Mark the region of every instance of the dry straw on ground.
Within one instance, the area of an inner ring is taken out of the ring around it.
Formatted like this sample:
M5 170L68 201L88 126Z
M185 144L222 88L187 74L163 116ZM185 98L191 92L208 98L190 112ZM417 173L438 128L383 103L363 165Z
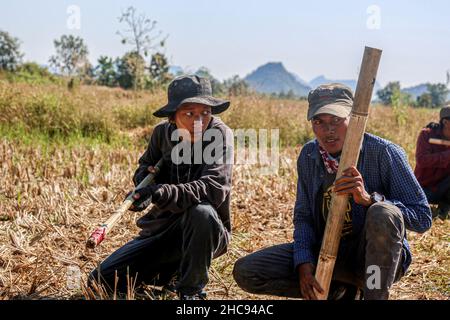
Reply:
M82 288L88 272L113 251L131 239L139 232L134 222L141 213L129 213L95 251L85 250L85 242L91 231L111 214L132 187L131 178L136 167L138 158L145 148L145 139L152 129L134 124L133 116L129 122L118 123L114 130L129 137L130 145L120 146L81 143L70 146L24 143L15 138L1 138L0 143L0 289L0 299L65 299L86 297ZM233 239L228 253L213 262L208 288L209 298L226 299L252 299L269 298L245 293L236 286L231 276L234 260L263 247L292 240L292 210L295 199L296 183L295 163L302 144L312 136L304 117L306 109L305 102L264 99L253 97L233 98L233 107L222 118L233 128L280 128L282 138L288 147L282 148L279 175L257 175L257 167L236 165L234 171L232 209ZM393 288L391 297L395 299L448 299L450 295L450 221L434 220L432 229L423 235L408 233L414 257L413 263L407 275ZM375 107L370 118L368 130L399 143L407 151L411 165L414 166L414 148L418 130L435 116L428 111L408 109L407 126L397 128L398 117L390 108ZM86 98L92 109L104 104L112 107L101 109L107 119L123 119L136 100L119 90L89 90L82 88L81 92L65 98L80 101ZM8 91L32 92L49 88L10 88L0 84L0 109L7 106L1 104ZM139 105L152 104L156 106L164 99L144 94L138 101ZM19 111L23 107L21 98L16 96L9 99ZM147 300L156 298L149 287L145 293Z

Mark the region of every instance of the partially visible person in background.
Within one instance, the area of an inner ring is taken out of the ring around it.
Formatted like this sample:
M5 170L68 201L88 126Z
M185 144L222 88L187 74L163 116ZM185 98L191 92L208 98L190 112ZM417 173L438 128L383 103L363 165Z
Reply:
M439 216L443 220L447 219L450 211L450 145L443 144L447 141L450 143L450 104L440 110L440 119L439 123L431 122L421 131L417 141L416 154L416 163L415 174L419 182L423 188L430 204L438 204L437 210L433 212L433 217ZM441 144L431 143L429 139L435 139L444 140Z

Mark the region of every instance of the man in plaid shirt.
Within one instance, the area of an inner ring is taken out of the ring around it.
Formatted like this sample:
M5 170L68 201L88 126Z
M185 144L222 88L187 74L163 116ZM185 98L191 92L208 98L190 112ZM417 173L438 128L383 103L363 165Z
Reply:
M315 290L323 292L314 275L323 236L332 193L349 195L350 199L341 236L339 251L333 275L329 298L355 297L356 288L362 289L364 299L388 299L390 286L402 277L411 263L411 255L406 236L406 229L421 233L431 228L431 212L424 193L416 179L403 150L391 142L367 133L364 137L357 166L345 169L342 177L335 181L353 102L353 94L349 88L340 84L321 85L310 93L308 114L316 139L304 145L297 162L298 177L297 196L294 211L294 242L269 247L242 258L236 262L233 273L235 280L242 289L252 293L316 299Z

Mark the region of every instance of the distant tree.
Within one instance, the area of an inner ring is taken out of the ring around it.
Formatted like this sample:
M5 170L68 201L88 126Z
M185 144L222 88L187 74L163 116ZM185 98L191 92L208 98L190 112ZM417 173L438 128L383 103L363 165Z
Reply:
M413 96L407 92L399 91L401 102L403 104L414 107L415 106L415 102Z
M0 70L14 71L20 63L22 59L23 55L20 51L20 42L18 38L13 37L6 32L0 30Z
M407 102L409 99L409 95L407 94L402 93L399 89L396 88L392 93L391 98L391 102L390 104L397 123L400 127L406 125L408 119L407 108L408 105Z
M212 89L212 93L215 95L221 95L225 93L225 88L223 84L213 76L211 74L208 68L204 67L200 67L195 73L197 75L201 77L207 78L210 80Z
M105 56L100 56L98 60L98 64L95 68L95 77L97 84L105 86L113 87L117 85L117 80L118 76L116 70L116 66L115 62L112 58Z
M49 61L52 66L57 69L59 73L72 77L76 75L84 76L89 68L88 55L88 49L82 38L71 35L64 35L58 40L54 40L54 43L56 54L50 57Z
M46 67L41 66L34 62L26 62L17 67L17 71L19 72L26 73L31 75L38 76L44 78L53 78L53 76Z
M442 107L445 103L446 102L449 91L446 85L441 83L436 83L438 84L428 84L427 87L429 94L430 92L431 98L431 107L434 108L438 108Z
M128 28L122 31L116 33L122 37L122 43L131 45L134 49L132 51L136 52L140 56L148 56L150 50L155 50L164 45L166 38L164 38L161 30L155 35L152 34L155 32L157 21L152 20L142 13L138 15L136 8L132 7L128 7L119 18L119 23L125 23Z
M288 92L282 91L277 94L276 94L273 96L279 99L297 99L299 98L294 92L292 89L289 89Z
M6 77L12 82L22 82L36 84L58 83L62 83L61 79L54 75L50 73L46 67L41 66L34 62L26 62L17 66L15 70Z
M417 99L416 103L418 107L432 108L432 97L430 93L428 92L426 92L421 95L417 97Z
M79 77L82 82L86 84L93 84L95 81L95 67L88 61L87 61L80 67L79 72Z
M136 90L139 89L143 89L145 86L145 77L137 76L138 72L137 70L145 70L145 60L135 52L130 52L125 54L122 58L117 59L116 63L117 67L117 81L119 85L123 88L128 89L132 88Z
M396 81L398 82L389 82L384 88L377 91L377 95L383 104L387 105L391 105L392 101L392 97L395 91L400 91L400 82Z
M27 62L18 66L15 73L23 78L29 77L28 78L36 80L37 82L41 81L45 82L46 81L55 82L57 81L57 77L50 73L50 71L45 67L41 66L34 62Z
M251 92L250 88L247 82L246 82L237 75L236 75L231 78L224 81L224 86L228 92L228 94L232 96L247 95Z
M286 95L286 99L293 99L297 98L297 97L293 90L291 89L289 89Z
M403 105L401 106L415 105L412 97L409 93L401 91L400 82L389 82L384 88L377 91L377 95L383 104L388 105L394 106Z
M150 64L149 69L151 85L149 86L153 87L156 85L164 85L171 81L172 77L169 71L169 66L168 61L166 57L163 53L158 52L152 55Z
M126 24L126 29L117 32L118 35L121 36L123 44L132 46L131 54L126 58L131 59L135 59L136 61L130 61L126 62L133 65L131 76L137 78L132 81L134 90L138 89L140 84L145 82L145 65L140 62L148 55L151 50L155 50L164 46L166 38L163 38L161 30L155 35L157 22L148 18L144 13L138 14L135 7L128 7L119 18L119 22Z

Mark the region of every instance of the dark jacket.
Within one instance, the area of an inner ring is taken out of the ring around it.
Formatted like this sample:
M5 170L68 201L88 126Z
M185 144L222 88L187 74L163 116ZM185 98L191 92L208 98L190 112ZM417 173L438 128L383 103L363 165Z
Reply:
M442 131L438 129L424 128L418 137L416 151L416 161L415 174L421 186L433 189L439 182L450 175L450 147L428 143L430 138L444 139Z
M229 160L221 163L206 164L204 160L197 164L173 164L171 156L172 150L178 142L171 141L172 134L176 129L176 125L165 120L155 126L147 149L139 160L139 166L135 173L133 180L135 185L139 184L148 173L148 166L153 166L163 157L163 165L160 172L155 179L155 182L163 185L155 193L155 204L148 213L137 221L137 225L143 230L139 234L144 237L159 233L165 229L184 212L194 205L201 203L208 203L214 207L225 228L231 233L230 208L233 150L233 136L231 131L219 118L213 117L207 129L216 129L222 133L223 141L222 155ZM202 145L202 151L212 142L204 141Z

